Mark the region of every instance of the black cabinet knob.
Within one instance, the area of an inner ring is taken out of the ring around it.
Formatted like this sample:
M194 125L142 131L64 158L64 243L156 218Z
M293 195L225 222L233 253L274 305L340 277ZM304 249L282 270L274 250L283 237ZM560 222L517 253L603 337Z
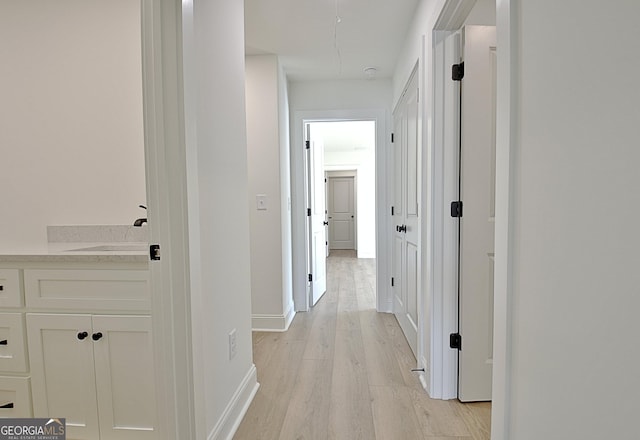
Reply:
M14 404L13 402L9 402L9 403L4 404L0 406L0 409L10 409L14 408Z
M326 221L324 221L323 224L324 226L328 226L330 224Z
M84 331L86 332L80 332L77 334L77 338L80 340L83 340L88 337L88 332Z
M103 336L104 335L100 332L99 332L92 334L92 338L95 342L96 341L100 340Z

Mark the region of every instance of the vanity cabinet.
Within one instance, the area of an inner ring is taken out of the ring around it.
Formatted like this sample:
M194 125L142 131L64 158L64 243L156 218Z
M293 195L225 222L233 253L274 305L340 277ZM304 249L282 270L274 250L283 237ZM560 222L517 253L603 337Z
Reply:
M28 346L31 363L33 411L35 417L66 417L68 439L134 440L132 439L154 439L155 406L150 316L129 315L49 314L27 313Z
M148 264L143 254L138 260L124 261L92 256L86 260L70 261L66 255L62 261L51 261L46 257L34 257L34 261L0 262L0 417L51 417L66 418L68 440L149 440L157 438L156 406L151 325L151 299Z

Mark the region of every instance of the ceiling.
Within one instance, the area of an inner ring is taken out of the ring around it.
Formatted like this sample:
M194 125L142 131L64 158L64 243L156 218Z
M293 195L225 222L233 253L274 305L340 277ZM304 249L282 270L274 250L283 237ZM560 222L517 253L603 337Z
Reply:
M296 81L342 79L365 79L364 68L375 67L377 78L392 78L398 56L419 0L245 0L245 42L247 55L270 54L278 55L290 80Z

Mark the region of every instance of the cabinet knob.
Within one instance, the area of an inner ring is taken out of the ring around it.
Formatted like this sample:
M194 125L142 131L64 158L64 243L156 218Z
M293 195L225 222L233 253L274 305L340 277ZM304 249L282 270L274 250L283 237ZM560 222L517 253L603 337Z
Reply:
M92 334L92 338L95 342L96 341L100 340L103 336L104 335L100 332L99 332Z
M0 409L10 409L14 408L14 404L13 402L9 402L9 403L4 404L0 406Z
M77 338L80 340L83 340L88 337L88 332L84 331L86 332L80 332L77 334Z
M0 345L8 345L8 340L4 339L6 340L0 340Z
M4 286L2 285L0 285L0 291L3 291L4 290Z

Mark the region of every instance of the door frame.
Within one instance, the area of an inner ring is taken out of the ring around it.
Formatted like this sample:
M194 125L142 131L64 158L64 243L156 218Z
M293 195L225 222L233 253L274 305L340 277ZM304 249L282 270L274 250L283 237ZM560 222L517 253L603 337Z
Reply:
M511 265L513 258L513 211L515 204L513 192L515 177L512 172L515 151L512 145L518 134L517 88L520 71L517 52L519 4L519 0L496 0L497 66L496 107L496 196L494 290L494 358L493 363L491 440L507 440L510 426L511 383L510 379L512 342L509 329L512 325L512 307L509 293L513 280ZM444 343L444 329L447 318L443 309L444 296L441 287L442 280L432 280L428 284L433 296L431 303L432 333L432 362L431 391L445 391L444 371L451 371L451 359L447 355L448 348ZM449 32L461 28L476 0L442 0L437 11L439 16L432 30L432 44L436 39L439 31ZM442 197L443 181L436 163L432 162L430 174L432 208L439 208L435 212L442 212L444 206ZM443 247L437 248L435 242L429 252L428 271L437 274L437 253L443 251ZM433 219L426 219L429 226L428 234L433 238L444 232L436 214ZM434 149L431 153L432 161L439 157L433 131L430 138ZM433 121L437 119L442 109L437 108L433 99L432 108ZM431 64L435 70L439 67L432 49ZM431 79L432 91L438 90L434 74Z
M357 225L358 215L357 200L358 202L357 193L357 170L349 167L337 169L340 167L328 167L326 170L327 185L332 178L348 177L352 177L354 186L353 189L354 213L354 248L357 253L358 247L358 229ZM327 238L329 245L329 252L330 250L330 237L328 233ZM328 207L328 195L327 193L327 209ZM327 216L331 213L327 212Z
M317 110L295 111L292 119L291 146L292 240L294 305L296 312L305 312L309 310L309 298L306 287L308 282L306 267L306 216L304 162L305 158L304 129L305 123L341 121L373 120L376 124L376 145L375 149L376 159L376 261L376 307L379 312L392 312L390 284L382 281L390 278L390 260L387 255L391 245L384 233L390 223L385 211L388 204L387 185L388 174L386 155L390 139L387 131L389 112L383 109L356 109L354 110Z

